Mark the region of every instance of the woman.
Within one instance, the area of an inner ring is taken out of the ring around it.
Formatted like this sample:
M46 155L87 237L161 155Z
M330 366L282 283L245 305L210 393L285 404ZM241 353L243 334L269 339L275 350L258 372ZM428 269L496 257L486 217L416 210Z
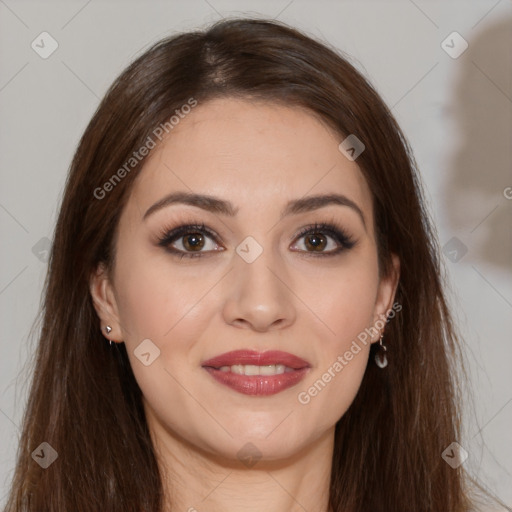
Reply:
M130 65L112 85L83 135L71 167L54 238L45 294L44 320L12 488L6 511L77 510L127 511L234 510L334 512L465 511L470 509L459 446L458 388L454 379L458 344L443 291L437 242L429 219L411 151L398 125L374 89L345 58L296 30L276 22L242 19L219 22L204 32L193 32L161 40Z

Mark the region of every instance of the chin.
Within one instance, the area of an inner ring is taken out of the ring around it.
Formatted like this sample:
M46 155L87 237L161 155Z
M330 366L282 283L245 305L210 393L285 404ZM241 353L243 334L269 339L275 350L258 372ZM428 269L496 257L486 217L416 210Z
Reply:
M212 442L211 440L206 443L205 450L219 462L219 458L225 460L228 465L230 461L241 462L250 468L253 461L277 461L289 459L303 452L305 448L312 440L305 437L303 432L300 438L291 437L285 430L279 433L275 432L268 435L268 431L264 434L253 434L249 429L238 436L236 432L232 432L233 438L226 436L218 442Z

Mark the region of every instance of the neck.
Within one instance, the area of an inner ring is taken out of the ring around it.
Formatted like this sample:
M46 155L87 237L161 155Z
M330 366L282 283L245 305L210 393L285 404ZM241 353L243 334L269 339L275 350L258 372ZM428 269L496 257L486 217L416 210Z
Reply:
M166 502L163 510L171 512L237 512L242 509L246 512L278 512L289 511L328 512L329 489L334 438L334 429L328 431L318 439L285 459L275 460L268 460L263 457L256 462L234 460L201 450L187 441L159 425L151 424L150 428L154 446L163 481Z

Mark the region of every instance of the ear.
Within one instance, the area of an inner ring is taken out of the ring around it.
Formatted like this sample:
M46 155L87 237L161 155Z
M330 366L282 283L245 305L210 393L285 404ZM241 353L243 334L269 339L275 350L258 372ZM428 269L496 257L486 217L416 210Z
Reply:
M372 327L372 343L378 342L385 329L387 317L393 309L394 299L400 276L400 260L396 254L392 254L391 257L392 262L390 271L387 276L380 278L374 311ZM401 310L401 305L398 305L397 311Z
M104 264L100 263L97 268L90 277L89 287L94 306L99 318L101 331L104 337L112 341L123 341L123 336L120 324L117 305L112 285ZM105 328L108 324L112 329L107 335Z

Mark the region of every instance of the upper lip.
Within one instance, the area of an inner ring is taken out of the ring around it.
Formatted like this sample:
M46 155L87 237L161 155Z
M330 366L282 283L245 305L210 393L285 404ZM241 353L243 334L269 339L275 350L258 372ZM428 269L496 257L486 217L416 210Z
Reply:
M276 365L280 364L295 369L300 369L306 367L310 367L309 363L303 359L290 353L279 351L270 351L260 352L249 350L235 350L217 356L201 363L202 367L208 367L219 368L223 366L242 365L259 365L263 366L270 365Z

